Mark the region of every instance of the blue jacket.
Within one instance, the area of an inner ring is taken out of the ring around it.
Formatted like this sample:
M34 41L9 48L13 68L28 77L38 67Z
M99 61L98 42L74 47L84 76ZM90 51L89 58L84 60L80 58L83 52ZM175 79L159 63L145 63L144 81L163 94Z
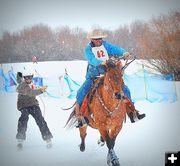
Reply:
M103 61L100 60L96 58L93 52L92 51L92 43L90 43L86 46L85 51L85 57L87 60L89 64L88 71L86 77L92 77L92 76L94 77L100 75L98 74L103 74L104 72L100 66L101 65ZM127 52L126 50L118 46L117 46L105 41L103 41L102 46L103 44L108 54L109 58L113 56L111 55L123 56L124 53Z
M124 53L127 52L126 50L122 48L117 46L105 41L102 42L104 43L102 43L107 51L107 52L110 58L113 55L123 56ZM99 60L95 57L95 56L92 51L92 46L90 42L86 47L85 50L85 57L90 65L97 66L101 64L103 62Z

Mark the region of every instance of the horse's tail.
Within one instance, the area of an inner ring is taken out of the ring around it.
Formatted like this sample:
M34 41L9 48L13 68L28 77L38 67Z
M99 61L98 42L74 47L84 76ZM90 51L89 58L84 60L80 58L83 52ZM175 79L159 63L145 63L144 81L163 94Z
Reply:
M76 121L77 121L76 114L76 110L75 109L77 108L74 108L69 117L64 127L71 128L75 127Z

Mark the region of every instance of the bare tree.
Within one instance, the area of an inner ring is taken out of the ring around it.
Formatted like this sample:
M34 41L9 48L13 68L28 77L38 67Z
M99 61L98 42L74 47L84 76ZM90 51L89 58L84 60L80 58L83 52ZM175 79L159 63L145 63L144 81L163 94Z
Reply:
M174 73L174 76L176 80L180 80L180 45L179 47L180 39L180 13L178 12L173 12L168 15L162 15L157 18L153 18L152 21L151 26L153 31L155 35L151 36L153 40L154 44L152 48L152 52L151 57L148 61L154 68L163 74L172 73Z
M138 55L138 58L145 59L151 64L148 66L164 74L170 73L174 73L176 80L180 80L180 45L179 47L180 39L180 11L173 11L166 15L161 15L158 17L153 17L150 21L146 22L139 20L135 20L130 26L126 25L122 26L113 31L107 29L103 29L104 33L108 34L107 40L128 50L133 54ZM38 24L31 27L27 27L20 31L13 33L5 32L0 40L0 62L10 62L31 61L31 58L34 54L38 59L39 61L62 60L67 60L84 59L84 49L88 41L86 37L87 33L82 29L78 27L74 28L70 28L69 26L62 26L55 30L53 30L46 25L42 24Z

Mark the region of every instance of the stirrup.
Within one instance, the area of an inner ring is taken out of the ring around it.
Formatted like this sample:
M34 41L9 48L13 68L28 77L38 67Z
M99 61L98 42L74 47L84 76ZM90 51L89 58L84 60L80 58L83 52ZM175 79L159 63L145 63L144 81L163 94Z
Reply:
M77 120L76 128L79 128L83 126L82 120Z
M81 118L77 120L76 128L79 128L84 127L88 125L89 121L86 117L81 117Z
M128 115L130 119L131 123L133 123L137 121L138 121L138 119L135 112L130 112Z

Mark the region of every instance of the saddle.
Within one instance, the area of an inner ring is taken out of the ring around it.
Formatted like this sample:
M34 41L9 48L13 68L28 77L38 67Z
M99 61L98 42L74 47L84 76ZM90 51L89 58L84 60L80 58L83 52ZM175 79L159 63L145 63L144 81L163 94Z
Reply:
M79 110L81 115L83 116L87 116L92 114L91 109L90 111L90 106L95 93L102 84L103 86L104 81L104 77L98 77L98 78L94 80L94 83L91 89L87 95L85 97L81 106L80 110ZM88 110L87 112L85 111Z
M91 106L92 100L96 91L103 85L104 81L104 77L98 77L98 78L94 80L94 83L90 91L85 97L81 106L81 107L79 111L79 115L86 117L90 116L92 118ZM133 104L127 96L125 96L123 97L125 102L128 109L127 108L127 113L134 112L134 111L136 112L135 106Z

